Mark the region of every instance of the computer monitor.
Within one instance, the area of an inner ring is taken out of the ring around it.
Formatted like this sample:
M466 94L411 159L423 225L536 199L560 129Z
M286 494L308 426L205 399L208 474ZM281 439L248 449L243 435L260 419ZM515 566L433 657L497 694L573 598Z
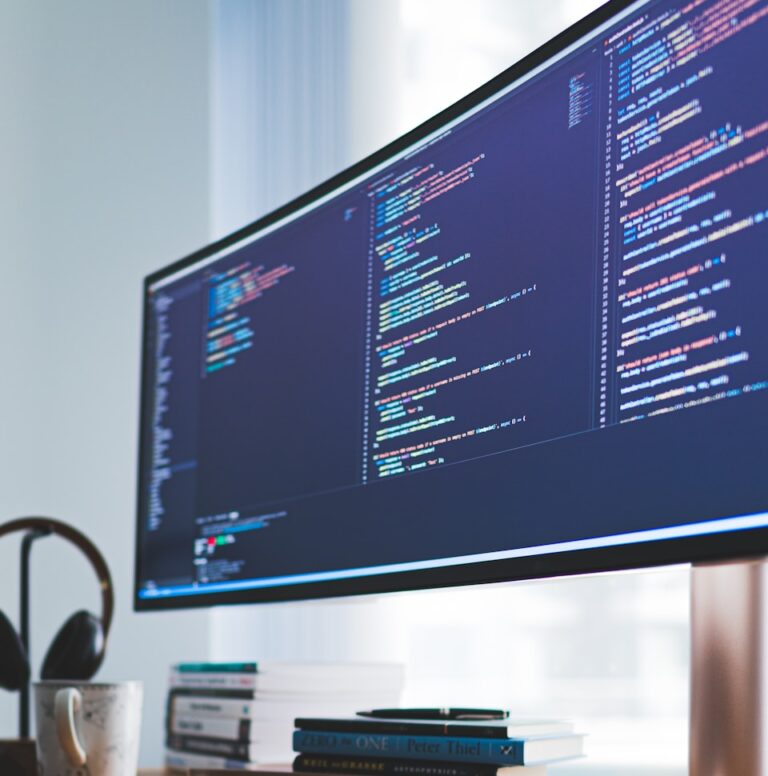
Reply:
M767 428L768 408L768 106L764 95L768 74L768 2L763 0L651 0L609 3L430 121L277 211L145 279L145 293L135 606L150 609L320 597L524 578L750 555L768 550Z

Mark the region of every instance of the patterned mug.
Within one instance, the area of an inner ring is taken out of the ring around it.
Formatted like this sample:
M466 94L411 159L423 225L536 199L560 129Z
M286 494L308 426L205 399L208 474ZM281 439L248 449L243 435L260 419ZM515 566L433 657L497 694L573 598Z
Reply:
M34 684L35 700L37 753L40 776L135 776L137 769L143 688L141 682L98 683L75 681L44 681Z

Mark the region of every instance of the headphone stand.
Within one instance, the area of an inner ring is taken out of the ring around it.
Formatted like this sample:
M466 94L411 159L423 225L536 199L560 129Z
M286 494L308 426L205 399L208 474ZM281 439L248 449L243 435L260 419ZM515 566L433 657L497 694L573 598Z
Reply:
M20 556L20 591L19 614L19 637L24 647L26 654L30 655L29 620L29 562L32 545L35 540L51 535L51 530L47 528L38 528L27 531L22 538ZM30 730L30 685L28 681L20 690L19 713L19 738L24 739L29 738Z

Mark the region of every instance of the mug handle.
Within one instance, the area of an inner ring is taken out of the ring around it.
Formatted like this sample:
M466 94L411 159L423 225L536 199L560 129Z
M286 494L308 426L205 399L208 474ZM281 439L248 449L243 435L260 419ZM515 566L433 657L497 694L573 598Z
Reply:
M78 738L75 725L75 715L82 708L82 695L77 689L69 687L56 691L54 703L54 711L55 721L59 742L67 756L73 766L78 767L85 765L86 761L86 752Z

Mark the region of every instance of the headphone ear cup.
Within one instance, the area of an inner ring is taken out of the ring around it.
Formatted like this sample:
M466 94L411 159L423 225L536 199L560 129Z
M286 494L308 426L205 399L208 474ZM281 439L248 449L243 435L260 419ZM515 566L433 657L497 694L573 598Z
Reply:
M12 691L17 691L23 688L30 681L30 666L25 650L15 629L5 615L0 610L0 687Z
M49 648L44 660L41 672L42 679L88 680L94 676L101 664L104 654L104 636L102 623L100 619L87 611L81 610L72 615L60 629Z

